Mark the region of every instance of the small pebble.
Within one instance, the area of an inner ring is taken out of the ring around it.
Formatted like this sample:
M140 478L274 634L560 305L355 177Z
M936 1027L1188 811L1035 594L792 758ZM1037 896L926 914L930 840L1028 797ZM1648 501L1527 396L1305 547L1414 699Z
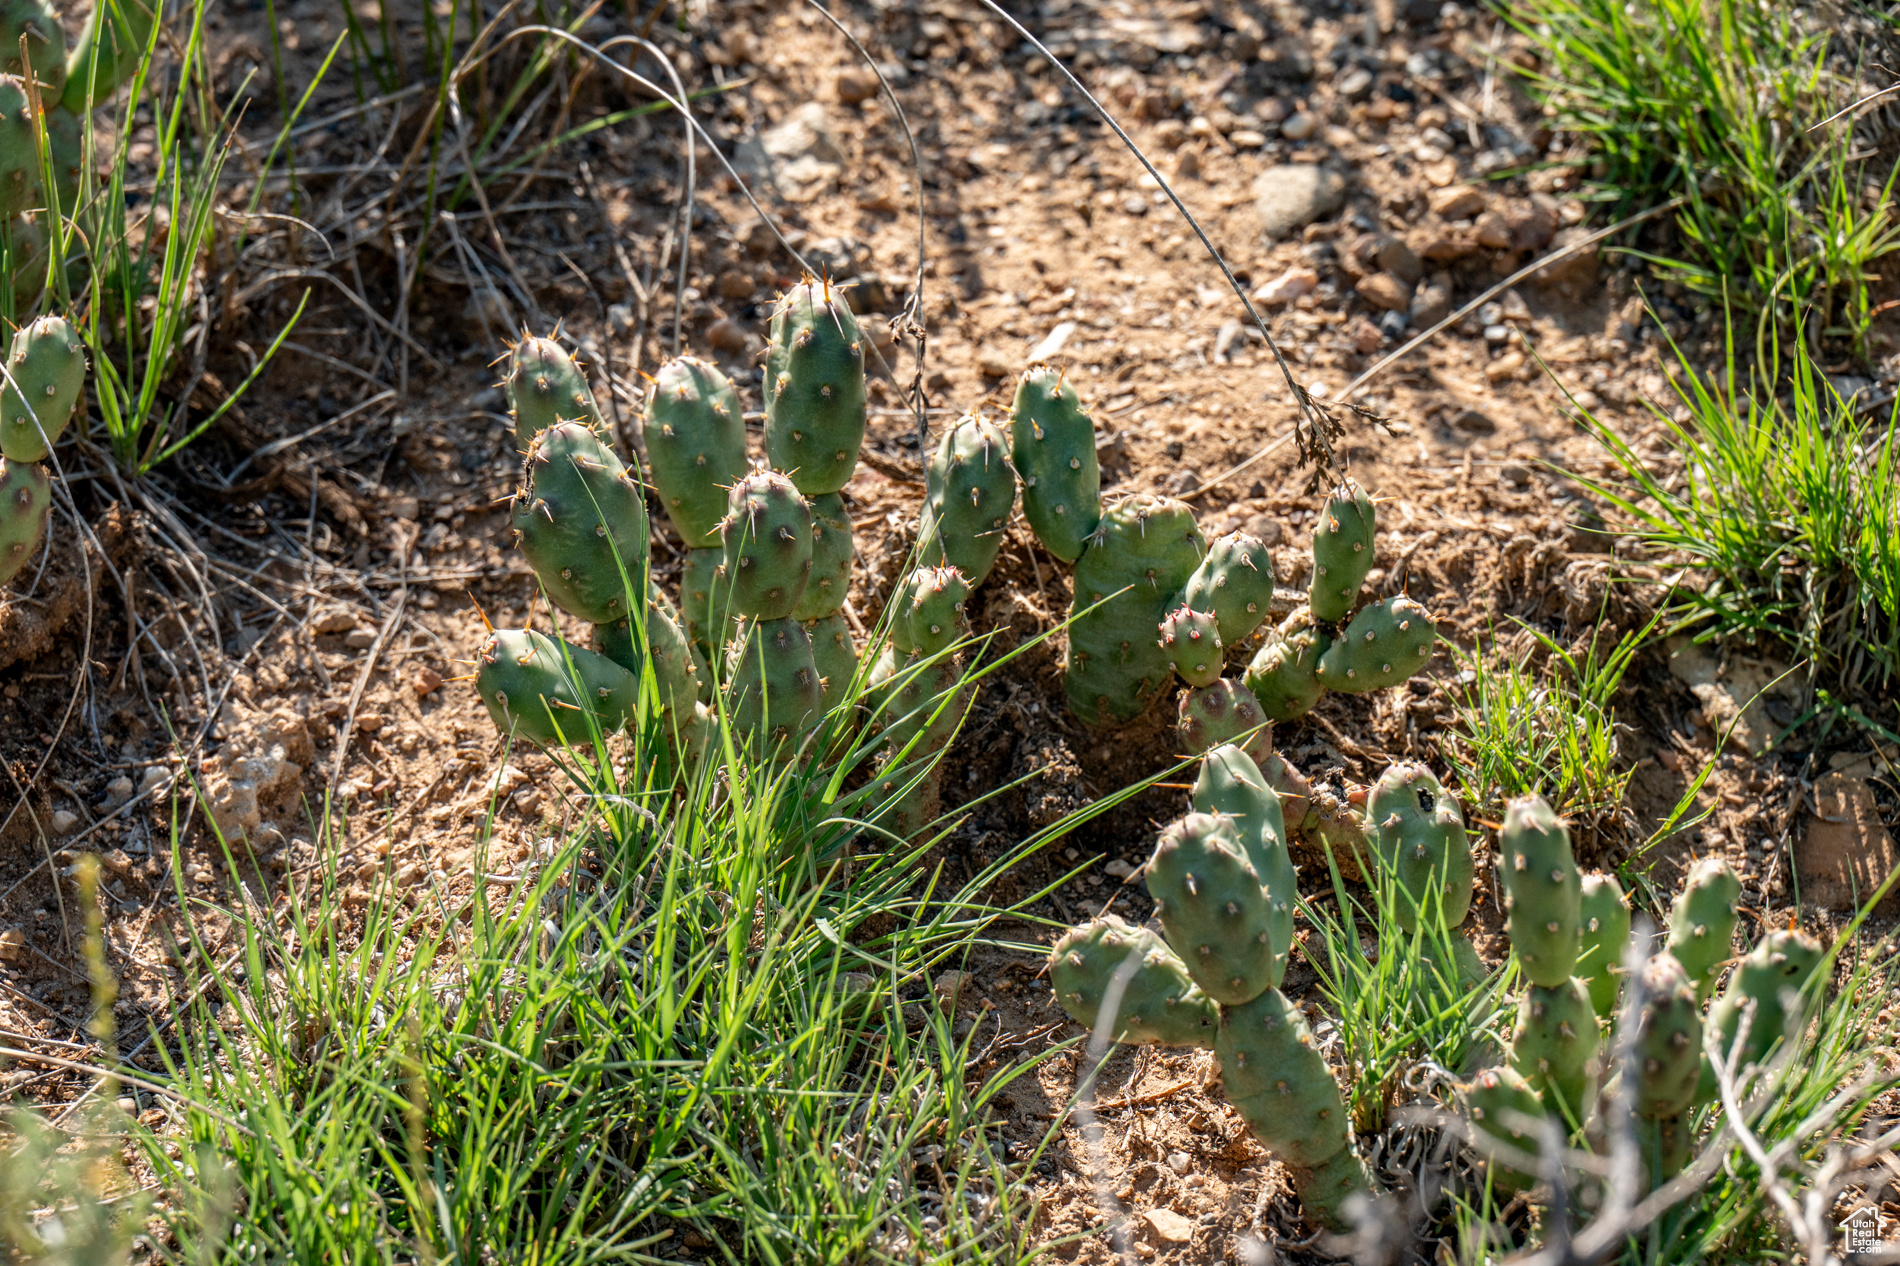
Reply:
M49 825L54 836L63 837L74 832L80 824L80 818L69 810L59 810L52 815Z
M375 643L376 637L375 632L367 628L353 627L345 634L344 641L345 645L352 649L366 649Z
M1310 138L1317 131L1318 123L1314 117L1305 113L1293 114L1281 124L1281 135L1288 140L1300 141Z

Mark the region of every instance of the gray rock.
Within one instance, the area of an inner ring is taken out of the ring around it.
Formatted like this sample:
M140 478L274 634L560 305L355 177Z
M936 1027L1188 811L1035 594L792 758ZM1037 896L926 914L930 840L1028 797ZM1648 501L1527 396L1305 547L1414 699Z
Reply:
M1347 186L1341 177L1317 165L1288 164L1267 168L1255 181L1253 187L1257 211L1268 238L1277 240L1338 209L1344 201Z
M737 146L733 165L747 178L771 180L782 196L794 201L809 201L830 186L842 169L843 153L824 106L816 101L804 104L779 123Z

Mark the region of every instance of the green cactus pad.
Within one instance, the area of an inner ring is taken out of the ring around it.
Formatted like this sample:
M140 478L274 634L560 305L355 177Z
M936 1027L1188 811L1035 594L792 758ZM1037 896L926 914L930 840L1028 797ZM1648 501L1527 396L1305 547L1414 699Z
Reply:
M952 654L927 661L919 654L906 655L886 643L875 660L868 678L875 709L873 724L894 752L909 748L912 755L938 751L949 742L971 703L971 692L962 686L964 668L959 656Z
M1294 934L1294 906L1297 896L1297 875L1290 856L1285 825L1278 796L1269 788L1252 758L1238 746L1228 744L1215 748L1206 755L1190 796L1195 812L1232 820L1243 853L1259 879L1268 908L1269 943L1274 955L1273 988L1283 977Z
M807 634L811 643L814 662L820 676L824 710L827 714L842 702L856 673L859 659L857 647L843 613L834 613L806 623Z
M1275 952L1275 931L1280 919L1262 890L1263 880L1246 856L1234 818L1192 812L1163 831L1147 869L1147 885L1168 940L1187 964L1189 973L1208 996L1225 1005L1238 1005L1275 986L1284 968L1284 956Z
M1077 388L1054 368L1039 365L1024 373L1016 390L1011 420L1012 458L1023 483L1023 512L1039 541L1056 558L1071 563L1079 558L1101 518L1100 479L1093 423L1081 406Z
M1459 1103L1475 1130L1533 1157L1541 1154L1542 1138L1520 1127L1544 1118L1544 1105L1526 1079L1512 1067L1505 1066L1481 1070L1472 1081L1458 1088ZM1489 1162L1488 1169L1493 1189L1508 1196L1535 1185L1535 1177L1498 1162Z
M833 615L842 610L849 591L851 570L855 555L852 525L840 495L833 493L808 498L812 519L812 570L804 593L791 615L806 622Z
M1101 1005L1114 978L1132 956L1138 963L1125 986L1114 1020L1112 1040L1119 1043L1181 1045L1212 1049L1219 1019L1216 1005L1194 985L1179 957L1155 934L1111 915L1070 930L1054 945L1050 959L1050 979L1060 1006L1079 1025L1093 1032L1100 1018Z
M729 488L747 475L743 408L733 386L717 366L686 355L666 362L656 374L640 429L647 458L647 472L672 523L690 550L719 546L719 524L727 510Z
M45 102L50 109L57 103L64 87L66 75L66 43L58 12L45 0L8 0L0 9L0 72L17 77L24 73L20 53L22 36L26 38L29 62Z
M967 415L945 433L926 470L926 500L920 524L918 558L926 564L957 566L974 586L980 586L993 568L1016 498L1016 475L1007 458L1007 445L1000 429L985 419Z
M1197 611L1183 605L1166 615L1159 624L1157 642L1176 670L1191 687L1206 687L1219 680L1224 663L1224 647L1220 637L1216 618L1212 613Z
M1664 952L1651 956L1642 974L1644 1004L1639 1015L1635 1044L1637 1076L1635 1105L1638 1115L1652 1119L1677 1115L1691 1106L1700 1069L1702 1049L1702 1015L1696 992L1681 964L1671 954Z
M1640 1119L1634 1123L1637 1142L1649 1173L1651 1190L1661 1186L1676 1176L1687 1166L1693 1151L1693 1124L1688 1113L1652 1120Z
M1722 995L1710 1007L1704 1040L1721 1051L1725 1059L1734 1058L1738 1074L1750 1064L1760 1064L1783 1039L1789 1015L1785 991L1800 995L1826 958L1820 943L1800 931L1785 930L1769 933L1742 959ZM1704 1055L1695 1102L1711 1102L1719 1098L1719 1085ZM1733 1051L1745 1008L1751 1000L1756 1007L1738 1057Z
M1613 1020L1621 989L1621 965L1631 928L1631 910L1615 875L1593 872L1581 876L1581 947L1575 970L1577 976L1584 980L1599 1020Z
M661 708L684 715L705 695L707 684L701 674L702 666L686 634L666 603L650 602L641 631L645 639L638 637L631 620L625 619L595 626L596 650L637 676L643 671L649 649Z
M786 477L775 472L757 472L736 483L729 493L728 513L721 525L723 548L722 564L716 576L716 592L728 595L732 613L760 620L778 620L791 616L805 592L813 569L812 515L809 504Z
M1561 1115L1567 1107L1571 1121L1583 1121L1596 1076L1599 1027L1584 984L1573 977L1551 988L1533 984L1520 1002L1517 1024L1510 1041L1509 1062L1544 1100L1546 1109Z
M1181 698L1177 731L1184 749L1189 754L1197 754L1226 743L1243 742L1248 753L1259 762L1271 753L1271 729L1261 728L1265 718L1259 702L1243 684L1222 679L1203 688L1186 691Z
M67 55L64 88L59 102L66 111L78 114L88 111L134 75L149 44L157 15L162 6L155 0L119 0L118 4L97 3L72 50Z
M1560 986L1570 979L1581 951L1581 879L1573 858L1568 829L1540 796L1530 795L1510 802L1499 838L1498 868L1507 913L1506 932L1529 980L1546 988Z
M629 613L629 592L638 593L644 581L649 545L644 496L617 456L580 423L559 423L538 434L524 465L525 485L516 498L513 520L521 549L554 603L571 614L593 623L609 623Z
M769 750L796 743L799 737L822 717L823 701L822 687L809 637L802 625L788 617L745 622L741 635L729 649L727 667L728 710L736 729Z
M681 607L689 635L699 648L716 651L724 647L729 632L732 618L726 589L718 573L723 559L723 548L688 550L681 578Z
M1306 1208L1309 1222L1316 1222L1335 1231L1348 1231L1352 1224L1346 1208L1348 1200L1356 1193L1369 1190L1370 1182L1364 1163L1347 1147L1320 1164L1312 1167L1294 1166L1289 1168L1289 1176L1295 1193Z
M1215 540L1185 587L1184 603L1196 611L1211 611L1217 618L1222 641L1228 646L1236 646L1269 617L1276 575L1271 556L1263 541L1243 532L1231 532Z
M1667 946L1696 985L1698 996L1705 1001L1713 994L1721 970L1730 958L1741 884L1724 858L1710 856L1695 863L1671 909Z
M1463 924L1471 903L1475 868L1459 805L1427 767L1415 762L1402 762L1389 767L1368 793L1366 811L1368 836L1383 871L1392 877L1397 892L1393 915L1405 933L1417 931L1422 911L1440 911L1446 928L1456 928Z
M504 386L516 424L517 448L526 453L536 437L558 422L577 423L595 433L605 429L598 407L578 363L554 339L526 337L511 350Z
M0 75L0 217L17 216L39 205L42 188L35 126L24 84L17 75Z
M0 392L0 454L13 461L34 462L45 459L51 444L57 442L83 394L87 364L83 344L66 319L46 314L15 333L5 362L9 381Z
M1313 538L1314 573L1310 585L1310 607L1316 620L1330 623L1343 619L1351 612L1361 586L1373 563L1376 512L1371 498L1351 479L1331 494L1320 510Z
M1429 661L1437 630L1423 607L1408 597L1401 595L1370 604L1359 610L1340 635L1321 656L1314 673L1322 686L1348 693L1362 693L1395 685L1409 678Z
M1303 609L1293 618L1301 621L1270 636L1251 661L1242 680L1259 701L1265 715L1273 721L1290 721L1308 713L1325 690L1317 675L1319 663L1333 643L1328 633L1313 625Z
M773 311L763 379L766 452L772 467L786 474L807 496L839 492L852 477L859 457L867 419L864 339L842 291L825 282L807 281L782 294Z
M909 635L908 640L915 653L928 657L949 649L969 634L969 626L964 607L973 587L957 568L945 567L918 569L906 589L908 606L901 614Z
M633 713L638 699L638 679L602 654L558 641L534 631L494 629L480 650L475 685L496 725L505 733L546 747L564 742L583 746L590 741L588 714L604 735L621 729Z
M941 814L940 758L932 752L900 763L891 763L879 770L868 789L865 801L868 821L904 840L918 841Z
M1205 544L1190 509L1180 501L1134 493L1109 507L1075 569L1064 686L1072 711L1089 725L1123 725L1138 718L1160 697L1172 678L1172 665L1156 642L1155 629L1205 552Z
M50 480L44 468L37 464L12 461L0 456L0 585L6 584L28 564L37 554L49 516L51 499Z
M1223 1007L1215 1048L1230 1101L1264 1144L1286 1165L1302 1167L1318 1167L1347 1148L1347 1115L1336 1081L1316 1048L1313 1035L1301 1011L1277 989L1268 989L1246 1004Z

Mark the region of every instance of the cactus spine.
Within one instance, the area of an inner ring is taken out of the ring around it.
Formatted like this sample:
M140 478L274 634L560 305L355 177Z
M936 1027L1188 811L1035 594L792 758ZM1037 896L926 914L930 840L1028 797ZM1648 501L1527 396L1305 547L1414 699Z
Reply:
M854 553L854 541L851 521L840 496L832 492L809 498L812 538L812 565L807 585L791 615L806 622L833 615L842 609L848 592Z
M1220 638L1227 646L1236 646L1266 620L1272 603L1275 574L1270 554L1262 541L1244 532L1231 532L1215 540L1185 586L1182 601L1196 611L1212 612L1217 620Z
M1325 687L1349 693L1361 693L1398 684L1413 675L1428 662L1436 634L1435 627L1422 606L1409 598L1398 596L1367 605L1355 614L1337 640L1323 652L1314 670L1317 681Z
M1155 630L1205 553L1205 543L1187 505L1169 499L1134 493L1108 508L1076 567L1064 685L1072 710L1084 721L1098 725L1124 724L1142 716L1172 678L1173 666L1156 640Z
M747 475L743 408L730 382L717 366L683 355L665 363L656 374L640 430L647 457L647 470L667 514L689 549L713 548L720 545L719 525L727 509L729 488Z
M0 585L5 585L33 559L43 537L50 510L51 494L50 481L44 468L37 464L18 462L0 456Z
M1157 643L1166 654L1176 670L1191 687L1205 688L1219 681L1224 661L1224 649L1216 617L1210 613L1193 610L1184 605L1164 617L1160 624Z
M1249 754L1260 764L1271 755L1270 731L1262 728L1265 717L1260 703L1244 685L1220 678L1208 686L1184 692L1179 707L1178 734L1186 752L1194 755L1228 743L1243 742Z
M1012 458L1023 483L1023 510L1033 532L1051 554L1064 562L1075 563L1100 520L1100 476L1092 421L1082 408L1076 388L1057 370L1039 365L1024 373L1016 389L1011 420Z
M1257 697L1266 716L1275 721L1290 721L1306 714L1316 703L1325 689L1317 677L1320 660L1332 645L1331 636L1313 623L1309 611L1303 608L1292 613L1258 651L1244 675L1245 686Z
M781 296L772 314L763 383L766 452L773 467L789 476L800 492L810 496L841 491L856 468L867 418L863 335L841 292L827 283L808 279Z

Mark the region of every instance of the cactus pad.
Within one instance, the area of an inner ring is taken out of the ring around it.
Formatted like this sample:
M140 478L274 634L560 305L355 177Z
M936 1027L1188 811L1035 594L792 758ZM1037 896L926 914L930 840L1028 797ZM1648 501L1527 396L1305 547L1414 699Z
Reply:
M1456 801L1429 770L1417 762L1402 762L1389 767L1369 792L1366 808L1369 838L1382 870L1391 876L1396 888L1395 918L1404 932L1415 932L1423 912L1442 911L1445 928L1455 928L1463 924L1471 903L1475 869L1463 820Z
M927 754L899 764L889 762L877 773L866 793L867 817L877 826L905 840L918 840L941 814L940 756Z
M1317 1167L1345 1150L1347 1142L1347 1114L1336 1082L1316 1048L1312 1032L1300 1010L1277 989L1268 989L1246 1004L1223 1007L1215 1047L1230 1100L1263 1143L1288 1166Z
M736 729L770 749L793 743L822 716L822 686L808 635L802 625L788 617L745 621L742 635L728 650L728 707Z
M536 435L525 463L526 485L516 497L513 518L521 549L555 603L578 618L598 624L611 622L629 614L629 593L639 594L644 583L649 541L644 496L616 455L580 423L557 423Z
M44 0L8 0L0 9L0 72L17 78L25 73L20 54L22 37L26 40L29 64L49 110L59 100L65 83L67 54L65 37L57 11Z
M643 659L651 658L660 707L683 717L691 715L692 705L701 699L706 687L697 658L685 632L669 610L656 601L649 603L642 629L645 648L651 655L643 655L642 641L629 618L595 626L596 650L637 677L644 671Z
M785 476L774 472L759 472L746 477L730 489L727 515L721 524L723 558L716 580L717 592L729 592L732 613L761 620L779 620L791 615L805 592L813 567L812 515L808 502Z
M1269 943L1275 957L1274 986L1282 979L1294 933L1294 904L1297 894L1297 876L1288 850L1286 829L1277 795L1268 788L1253 759L1240 748L1229 743L1208 752L1190 795L1194 811L1231 821L1245 857L1258 876L1268 908Z
M1592 872L1581 877L1581 948L1574 973L1586 982L1597 1017L1604 1020L1613 1020L1621 987L1620 971L1624 952L1631 931L1631 910L1615 875Z
M743 408L728 378L714 365L686 355L666 362L656 374L640 429L647 457L647 472L665 510L690 550L719 546L719 524L728 507L728 489L747 474Z
M1509 1066L1481 1070L1471 1082L1459 1087L1459 1103L1477 1131L1533 1157L1541 1153L1542 1139L1522 1127L1535 1123L1545 1115L1543 1104L1524 1077ZM1536 1178L1498 1162L1490 1162L1488 1170L1493 1188L1506 1196L1531 1187Z
M1668 952L1652 955L1642 973L1643 1006L1638 1019L1635 1047L1637 1076L1635 1105L1638 1115L1652 1119L1676 1115L1691 1107L1700 1067L1703 1034L1700 1004L1694 987L1680 963Z
M1216 617L1222 641L1229 646L1237 645L1267 619L1272 603L1275 573L1270 553L1261 540L1243 532L1233 532L1216 539L1184 588L1184 603L1195 610L1212 612Z
M1165 1044L1212 1048L1219 1020L1216 1006L1194 985L1179 957L1154 933L1110 915L1069 931L1052 948L1049 972L1058 1003L1076 1024L1093 1031L1100 1020L1100 1009L1113 979L1133 957L1137 964L1125 986L1114 1020L1111 1040L1126 1044Z
M1325 689L1318 677L1318 665L1333 643L1329 635L1310 623L1310 618L1302 609L1258 650L1244 676L1245 683L1257 698L1266 716L1275 721L1293 720L1309 712Z
M730 622L729 593L718 573L723 559L723 548L688 550L680 582L682 611L688 633L696 645L709 650L723 649Z
M578 362L552 338L526 337L511 350L504 386L515 420L517 447L527 453L537 435L558 422L577 423L593 432L603 429L603 420Z
M1671 909L1667 946L1695 984L1699 998L1706 1000L1714 993L1718 975L1730 957L1741 884L1726 861L1716 856L1696 861Z
M918 556L924 564L951 564L963 572L972 586L980 586L993 567L1016 501L1016 475L1007 458L1007 444L1001 431L991 422L973 415L965 417L944 434L926 470L926 500L920 526Z
M828 713L843 700L857 671L858 651L847 622L841 613L836 612L807 623L806 629L811 645L814 663L820 675L824 711Z
M1361 693L1395 685L1412 676L1429 661L1437 630L1423 607L1408 597L1402 595L1371 603L1359 610L1319 660L1315 672L1320 685L1347 693Z
M1573 977L1551 988L1533 984L1520 1002L1517 1024L1510 1041L1510 1063L1543 1099L1547 1109L1581 1123L1585 1115L1596 1076L1599 1027L1584 984Z
M476 675L476 687L496 725L505 733L545 746L561 743L584 744L589 741L589 715L603 734L619 730L634 712L638 696L638 679L604 655L526 630L493 630L481 649Z
M1184 692L1179 707L1178 733L1185 751L1190 754L1201 753L1225 743L1243 742L1247 752L1258 761L1266 758L1271 752L1270 728L1262 728L1265 718L1259 702L1245 686L1222 678L1203 688Z
M1071 563L1078 559L1100 519L1100 476L1093 423L1082 408L1076 387L1050 366L1036 366L1023 374L1015 394L1011 419L1012 459L1023 483L1023 512L1039 541L1056 558Z
M808 280L783 293L773 310L763 378L765 446L769 461L808 496L841 491L857 466L866 424L865 340L841 290L828 283Z
M1310 586L1310 604L1314 619L1329 623L1343 619L1351 612L1361 586L1373 563L1376 512L1370 497L1351 479L1332 493L1322 507L1315 526L1313 542L1314 572Z
M1569 832L1542 798L1532 794L1510 802L1499 838L1499 882L1505 893L1507 934L1528 978L1535 984L1549 988L1561 986L1573 975L1581 949L1581 880L1572 855Z
M1123 725L1141 716L1161 694L1172 676L1172 665L1156 642L1155 630L1205 552L1205 544L1190 509L1179 501L1134 493L1108 508L1075 569L1068 656L1063 684L1072 710L1085 722L1097 725Z
M8 380L0 392L0 454L13 461L30 462L41 461L62 433L83 393L87 364L83 344L65 318L46 314L15 333L6 360Z
M1191 687L1206 687L1219 680L1224 663L1224 649L1215 615L1182 605L1168 614L1159 624L1157 643L1169 658L1175 669Z
M875 706L874 726L884 735L891 750L899 753L908 747L912 755L938 751L951 740L971 701L970 691L962 688L963 664L954 653L927 662L919 655L906 655L887 644L874 662L868 679Z
M840 495L833 493L808 498L812 521L812 569L805 591L792 615L806 622L835 614L841 610L848 594L854 549L852 525Z
M1284 970L1284 956L1275 953L1274 936L1279 919L1262 890L1262 878L1245 855L1234 818L1192 812L1163 831L1148 866L1147 885L1170 944L1180 953L1197 985L1215 1001L1230 1006L1242 1003L1275 986Z
M964 607L972 586L956 567L919 568L906 588L907 606L900 614L907 628L910 646L917 654L928 657L947 650L970 633Z
M1725 1059L1733 1059L1738 1073L1750 1064L1760 1064L1783 1038L1789 1014L1787 990L1799 996L1826 958L1820 944L1802 932L1784 929L1765 936L1739 963L1724 992L1710 1007L1705 1041L1721 1051ZM1716 1100L1720 1088L1705 1056L1696 1097L1698 1103ZM1740 1052L1734 1050L1744 1009L1752 1000L1755 1010Z
M50 481L44 468L38 464L12 461L0 456L0 585L6 584L34 558L42 539L50 511L51 493Z

